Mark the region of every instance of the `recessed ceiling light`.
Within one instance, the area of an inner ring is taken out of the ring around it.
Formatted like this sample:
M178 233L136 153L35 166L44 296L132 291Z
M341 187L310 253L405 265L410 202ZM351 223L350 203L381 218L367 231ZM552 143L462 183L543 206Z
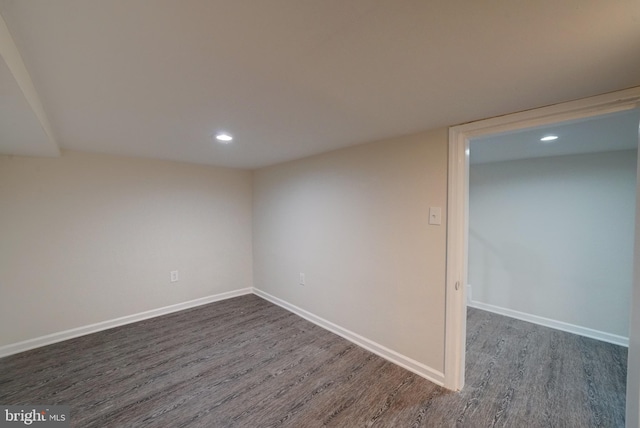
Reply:
M558 137L557 135L549 135L541 138L540 141L547 142L553 141L559 138Z
M227 144L233 140L233 138L230 134L223 132L219 132L221 133L217 133L215 138L219 141Z

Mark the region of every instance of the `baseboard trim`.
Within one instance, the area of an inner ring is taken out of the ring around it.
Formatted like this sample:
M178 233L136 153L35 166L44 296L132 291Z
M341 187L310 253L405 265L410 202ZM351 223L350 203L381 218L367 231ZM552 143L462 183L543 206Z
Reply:
M357 345L387 360L412 372L440 386L444 386L444 374L432 368L388 348L320 317L261 290L253 288L254 294L295 314L327 330L332 332Z
M144 320L203 305L247 294L252 294L252 288L247 288L221 293L168 306L139 313L80 327L59 332L0 347L0 358L66 340L120 326L133 323Z
M608 333L547 318L521 312L514 310L476 301L470 301L467 306L487 311L548 327L591 338L625 347L629 347L629 339L626 337Z
M172 313L219 301L228 299L252 293L297 315L321 327L338 335L363 348L440 386L444 386L444 374L434 369L342 327L256 288L245 288L201 298L143 312L63 331L0 347L0 358L74 338Z

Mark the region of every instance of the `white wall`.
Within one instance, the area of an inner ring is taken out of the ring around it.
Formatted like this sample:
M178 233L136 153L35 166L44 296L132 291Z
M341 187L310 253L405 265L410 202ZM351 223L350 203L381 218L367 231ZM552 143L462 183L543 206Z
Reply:
M254 173L254 286L270 294L438 371L443 371L444 338L447 150L447 129L357 146L259 170ZM427 225L429 205L443 207L442 226ZM306 274L306 286L298 286L299 272Z
M631 314L630 321L630 330L628 360L627 395L626 418L626 426L630 428L636 428L640 427L640 175L639 173L636 197L636 217L635 240L634 284L632 296L632 306L634 309Z
M0 156L0 346L86 325L215 294L252 286L252 271L251 172L171 162L65 152L60 159L43 159ZM180 270L180 281L175 285L169 283L169 270Z
M471 165L470 172L469 278L474 301L551 319L619 336L628 337L629 314L633 269L633 244L635 213L637 152L633 150L581 155L565 156Z

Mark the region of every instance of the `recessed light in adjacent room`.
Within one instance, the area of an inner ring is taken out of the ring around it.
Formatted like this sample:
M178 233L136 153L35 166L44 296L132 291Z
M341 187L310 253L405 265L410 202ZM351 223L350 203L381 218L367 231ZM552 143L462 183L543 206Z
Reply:
M549 135L541 138L540 141L545 142L550 142L555 140L559 138L558 137L557 135Z
M219 132L221 133L217 133L215 137L217 141L218 141L225 144L229 144L233 139L232 135L229 134L224 132Z

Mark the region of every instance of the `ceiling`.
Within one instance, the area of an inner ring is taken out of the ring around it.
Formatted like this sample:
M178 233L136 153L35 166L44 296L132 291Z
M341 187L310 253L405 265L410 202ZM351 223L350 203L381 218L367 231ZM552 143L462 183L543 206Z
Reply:
M593 153L637 149L639 136L640 109L626 111L525 129L516 131L476 138L470 140L470 163L475 164L542 157ZM541 142L541 137L555 135L558 139L548 142Z
M252 169L360 143L481 119L640 85L640 3L636 0L552 0L530 1L496 0L268 0L0 0L0 12L20 55L36 93L25 97L31 107L40 105L47 116L36 114L48 140L41 155L50 154L52 141L58 148L192 162ZM5 88L12 85L6 70L0 70L1 109L0 153L38 155L26 147L38 144L37 126L23 111L25 100L5 98ZM236 139L229 145L216 144L211 138L219 129L231 132Z

